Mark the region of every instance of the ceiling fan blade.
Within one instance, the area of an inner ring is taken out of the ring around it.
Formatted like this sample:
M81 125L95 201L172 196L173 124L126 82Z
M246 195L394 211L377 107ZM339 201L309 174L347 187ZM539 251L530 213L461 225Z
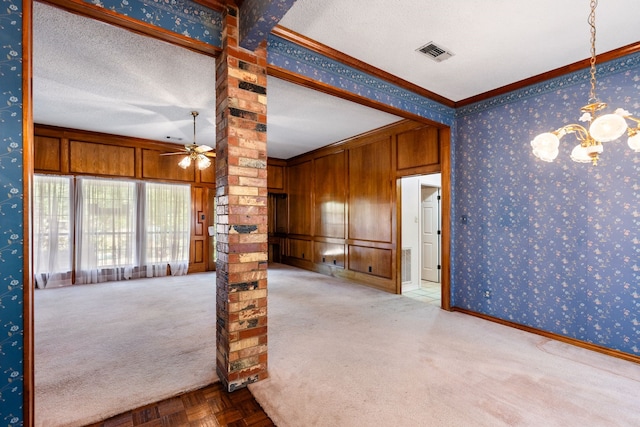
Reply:
M185 151L181 152L177 152L167 153L161 153L160 156L177 155L187 155L189 154Z
M214 158L216 157L216 153L214 152L203 152L205 153L200 153L208 157Z
M205 145L199 145L201 146L196 146L194 149L194 151L200 154L200 153L204 153L213 150L213 148L209 146Z

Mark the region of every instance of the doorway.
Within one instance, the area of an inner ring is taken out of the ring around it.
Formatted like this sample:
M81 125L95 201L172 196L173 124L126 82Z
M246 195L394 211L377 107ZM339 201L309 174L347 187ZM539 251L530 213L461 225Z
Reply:
M402 253L401 258L401 291L403 295L424 302L438 306L442 306L441 265L442 252L441 247L442 226L441 193L441 173L401 178L402 207L401 226Z

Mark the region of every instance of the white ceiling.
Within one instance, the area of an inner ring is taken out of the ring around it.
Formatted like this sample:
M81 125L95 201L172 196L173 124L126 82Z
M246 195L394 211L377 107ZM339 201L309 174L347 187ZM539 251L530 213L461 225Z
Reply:
M590 10L587 0L323 0L298 0L279 23L285 27L454 101L458 101L588 58L590 54L588 17ZM640 4L639 0L600 0L596 11L597 53L605 52L640 40L640 28L638 15ZM415 51L429 42L434 42L453 52L454 56L440 64Z
M476 0L298 0L279 24L442 96L457 101L587 58L589 54L588 0L497 0L480 2ZM35 2L34 7L34 121L38 123L180 143L192 143L192 110L198 110L197 143L215 146L214 59L197 53ZM268 156L285 159L395 121L398 117L269 77L268 84ZM598 53L640 41L640 27L637 22L638 0L601 0L597 10ZM455 53L453 57L439 64L414 51L431 40Z

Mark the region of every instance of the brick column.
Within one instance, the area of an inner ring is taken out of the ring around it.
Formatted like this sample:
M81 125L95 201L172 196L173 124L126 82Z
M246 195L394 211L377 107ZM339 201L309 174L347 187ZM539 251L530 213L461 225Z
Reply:
M217 135L216 139L217 255L217 374L230 392L267 377L267 262L268 256L267 227L266 76L266 46L264 42L254 53L238 47L238 33L237 8L229 5L223 13L223 51L216 61L216 117Z

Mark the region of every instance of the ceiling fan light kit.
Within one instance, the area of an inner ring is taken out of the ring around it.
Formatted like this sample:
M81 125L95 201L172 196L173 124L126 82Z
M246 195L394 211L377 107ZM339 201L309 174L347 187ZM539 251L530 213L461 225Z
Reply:
M595 41L596 37L595 16L595 11L597 4L597 0L591 0L591 10L588 21L590 25L591 43L590 74L590 94L589 103L581 108L582 115L579 120L583 122L589 122L588 129L580 124L569 124L551 132L546 132L536 136L531 142L533 154L538 158L544 161L551 162L556 158L559 152L559 142L566 134L574 134L579 143L573 150L570 157L573 161L583 163L591 163L595 166L598 162L599 156L603 151L603 142L610 142L619 138L626 132L628 136L628 146L636 152L640 152L640 119L633 117L628 111L621 108L616 109L613 113L605 114L598 116L598 112L606 108L607 104L597 100L595 92L596 86L596 62ZM627 120L633 122L635 127L629 127Z
M200 114L196 111L192 111L191 114L193 117L193 143L184 145L184 150L177 152L160 154L163 155L185 155L178 163L178 166L184 169L190 167L192 162L195 162L196 166L199 170L203 170L209 167L212 163L209 157L216 157L212 147L205 145L197 145L196 140L196 117Z

